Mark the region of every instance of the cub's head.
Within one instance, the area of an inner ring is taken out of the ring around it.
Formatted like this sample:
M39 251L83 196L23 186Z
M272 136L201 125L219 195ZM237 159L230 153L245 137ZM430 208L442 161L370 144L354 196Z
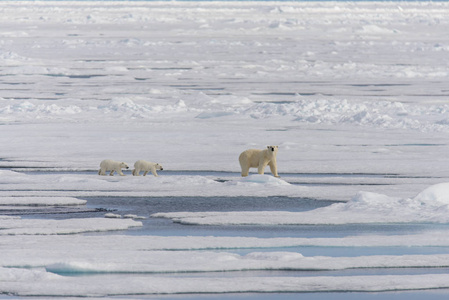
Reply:
M267 146L268 151L270 152L277 153L278 149L278 146Z
M128 165L126 163L122 162L121 161L120 167L123 168L129 169Z
M161 166L159 163L156 163L156 169L159 170L163 170L162 164Z

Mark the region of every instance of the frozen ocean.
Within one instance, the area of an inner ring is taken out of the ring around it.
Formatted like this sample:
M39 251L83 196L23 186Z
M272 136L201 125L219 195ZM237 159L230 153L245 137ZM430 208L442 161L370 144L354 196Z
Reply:
M135 299L446 299L449 295L449 2L403 1L292 1L0 1L0 299L86 298ZM245 149L264 149L270 145L278 145L277 163L280 179L273 176L268 167L262 175L252 168L249 177L241 177L238 156ZM128 163L123 176L99 176L98 171L104 158ZM132 176L136 160L154 161L164 166L157 176Z

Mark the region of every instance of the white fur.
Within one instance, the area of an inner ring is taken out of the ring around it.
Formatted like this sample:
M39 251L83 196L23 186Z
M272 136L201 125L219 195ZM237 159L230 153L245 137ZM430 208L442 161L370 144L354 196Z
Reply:
M277 170L277 166L276 157L278 149L278 146L267 146L267 148L263 150L255 149L249 149L241 153L239 157L239 162L242 170L241 174L243 177L248 176L249 168L258 168L258 174L264 174L264 169L269 164L271 172L275 177L279 177Z
M143 176L144 176L148 175L146 174L151 171L153 175L157 177L158 175L156 171L157 170L163 170L163 168L160 164L147 161L143 160L139 160L135 162L134 167L135 168L132 173L135 176L140 176L140 171L144 171Z
M128 169L129 168L127 164L123 162L115 161L108 159L104 160L100 163L100 169L98 173L98 175L106 175L106 171L111 171L109 175L112 176L114 172L116 172L121 176L125 176L122 171L121 169L124 168Z

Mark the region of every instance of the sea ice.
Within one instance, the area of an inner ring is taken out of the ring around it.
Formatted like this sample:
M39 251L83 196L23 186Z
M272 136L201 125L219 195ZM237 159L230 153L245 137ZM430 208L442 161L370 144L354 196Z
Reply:
M2 224L0 230L0 235L46 235L69 234L92 232L110 231L117 230L123 230L143 225L141 223L129 219L117 220L111 220L99 218L77 219L54 220L42 219L32 219L10 218L1 216Z
M431 289L448 287L449 276L444 274L415 275L363 276L323 276L301 277L228 277L224 278L212 276L206 278L184 277L173 278L161 277L150 277L137 275L124 278L120 275L71 277L62 277L39 270L38 271L9 268L0 270L1 277L13 280L0 282L0 289L6 293L23 296L33 296L37 294L49 296L73 296L84 295L102 297L106 296L127 295L165 294L244 293L275 293L280 291L287 292L360 292L364 291L371 292Z
M286 2L205 2L101 1L1 1L0 59L2 63L0 87L0 208L12 211L35 206L88 206L80 197L159 197L184 196L271 197L278 196L345 201L310 211L163 212L154 215L185 224L223 225L238 224L273 225L375 223L448 224L448 177L449 111L447 87L449 45L443 38L449 30L449 4L445 2ZM439 229L395 234L381 233L331 237L283 238L192 236L134 236L108 232L142 226L148 220L137 222L123 213L125 218L67 218L0 216L0 293L22 296L73 296L80 297L184 293L377 291L449 288L449 278L440 267L448 268L446 248L449 244L444 224ZM304 246L385 249L389 247L436 248L443 253L428 255L381 255L345 257L306 256L287 248ZM246 148L263 148L271 144L279 145L278 164L281 179L253 174L245 179L239 176L238 154ZM98 163L107 157L130 163L145 158L162 163L167 170L158 178L118 177L97 177ZM346 270L333 276L283 273L278 277L262 271L291 269ZM391 275L390 269L420 267L420 275ZM374 276L359 275L371 268L386 273ZM228 276L224 271L241 271ZM249 254L235 253L245 248ZM203 175L213 171L220 175Z
M153 214L152 217L168 218L178 223L186 224L209 225L277 225L310 224L329 224L380 223L449 223L449 208L447 204L449 200L449 184L443 183L428 188L414 198L410 199L397 198L375 193L360 192L349 201L345 203L337 203L326 207L304 212L269 211L234 212L184 212L162 213Z
M0 206L45 206L78 205L84 205L88 201L70 197L0 197Z

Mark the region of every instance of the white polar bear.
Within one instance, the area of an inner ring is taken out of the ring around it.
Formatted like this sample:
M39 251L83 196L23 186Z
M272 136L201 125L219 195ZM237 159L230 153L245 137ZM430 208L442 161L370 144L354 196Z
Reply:
M161 164L146 161L144 160L139 160L135 162L134 167L135 168L132 173L135 176L140 176L140 171L144 171L143 177L144 176L146 176L149 171L151 171L153 175L157 177L158 175L156 171L157 170L163 170L163 168Z
M98 173L98 175L106 175L105 172L107 171L111 171L109 175L112 176L114 172L118 172L117 173L122 176L125 176L121 170L123 168L129 169L128 165L127 164L123 162L115 161L109 159L103 160L100 164L100 169Z
M262 150L256 149L249 149L241 153L239 157L239 160L241 168L241 173L242 177L248 176L249 168L258 168L258 174L264 174L264 169L269 164L271 172L275 177L279 177L277 170L277 166L276 157L278 149L278 146L267 146L267 149Z

